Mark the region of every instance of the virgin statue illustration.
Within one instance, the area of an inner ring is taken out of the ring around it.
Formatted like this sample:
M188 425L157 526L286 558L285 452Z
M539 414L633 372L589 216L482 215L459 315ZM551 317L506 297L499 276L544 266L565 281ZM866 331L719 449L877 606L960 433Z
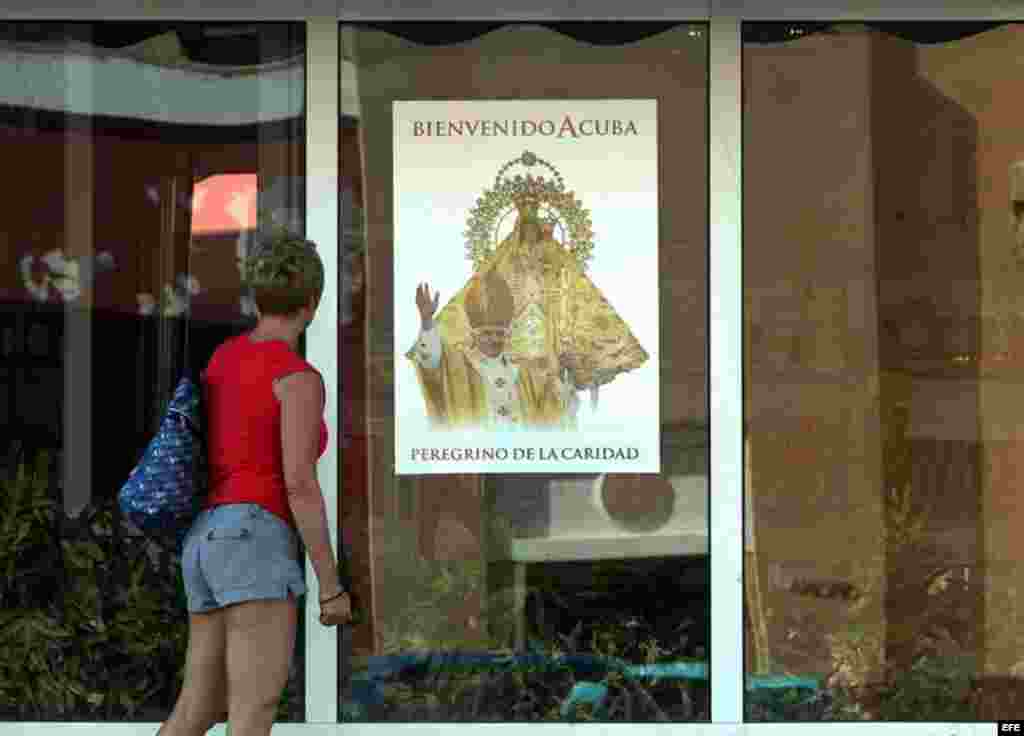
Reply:
M595 247L589 213L566 187L556 167L528 151L500 167L492 189L485 190L469 214L465 233L467 256L474 268L466 284L438 313L440 298L425 281L418 285L415 299L422 323L418 339L406 356L415 366L428 417L435 428L532 429L575 430L581 391L589 391L595 409L599 387L644 364L649 357L623 320L586 274ZM502 221L515 214L511 232L497 243ZM534 176L528 169L544 166L553 176ZM505 176L514 165L527 168L526 175Z

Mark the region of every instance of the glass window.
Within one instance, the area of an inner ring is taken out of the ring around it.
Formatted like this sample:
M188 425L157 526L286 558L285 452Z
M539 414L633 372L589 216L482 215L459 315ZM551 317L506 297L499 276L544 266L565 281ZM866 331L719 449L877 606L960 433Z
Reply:
M1015 599L1020 575L1019 491L1021 327L1021 221L1024 173L1017 76L1011 73L1024 46L1024 26L745 24L743 53L745 350L748 488L751 523L746 572L751 650L748 673L786 675L785 688L747 693L749 720L994 720L1020 711L1023 651Z
M341 640L340 717L357 721L556 721L565 719L698 721L708 719L707 410L707 35L705 26L680 24L571 24L556 26L447 24L342 26L340 147L343 253L342 379L345 431L340 525L361 620Z
M167 717L180 687L187 637L187 618L177 559L147 542L119 516L115 496L150 439L186 360L203 364L220 341L249 325L252 311L240 284L238 260L250 243L258 212L303 226L303 158L304 30L302 24L10 22L0 25L0 147L6 170L0 270L0 518L4 538L0 558L0 719L20 721L161 721ZM304 720L301 633L295 667L278 715L281 720Z

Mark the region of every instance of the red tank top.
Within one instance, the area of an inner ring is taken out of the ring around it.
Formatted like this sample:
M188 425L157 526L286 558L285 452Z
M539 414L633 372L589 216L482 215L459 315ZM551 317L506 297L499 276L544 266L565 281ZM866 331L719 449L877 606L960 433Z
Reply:
M226 341L213 353L203 378L206 393L208 453L210 468L210 482L206 507L238 503L255 503L278 516L294 527L295 523L290 509L284 477L281 440L281 412L279 402L273 391L273 381L293 373L316 370L283 341L253 341L245 334ZM327 426L321 419L319 455L324 453L327 443Z

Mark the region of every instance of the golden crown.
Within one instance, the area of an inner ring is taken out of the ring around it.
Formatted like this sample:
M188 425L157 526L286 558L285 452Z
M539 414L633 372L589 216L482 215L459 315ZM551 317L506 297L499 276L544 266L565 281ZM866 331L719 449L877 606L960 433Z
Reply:
M576 257L581 269L585 270L594 248L592 224L589 211L585 209L572 191L567 191L561 174L555 166L527 150L522 155L503 164L496 174L493 187L483 192L469 213L465 232L467 257L473 262L475 270L479 270L494 252L500 222L514 209L522 216L535 218L541 223L559 227L563 235L562 244ZM549 170L551 177L535 176L531 173L506 176L515 165L531 169L539 166Z

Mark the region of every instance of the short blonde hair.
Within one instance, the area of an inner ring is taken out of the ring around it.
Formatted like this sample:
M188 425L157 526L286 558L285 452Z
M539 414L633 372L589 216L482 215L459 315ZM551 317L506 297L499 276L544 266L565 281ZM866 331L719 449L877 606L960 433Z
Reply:
M276 233L258 245L244 262L243 276L244 284L251 289L254 300L260 313L285 316L294 314L321 296L324 285L324 265L317 252L315 243L290 234Z

